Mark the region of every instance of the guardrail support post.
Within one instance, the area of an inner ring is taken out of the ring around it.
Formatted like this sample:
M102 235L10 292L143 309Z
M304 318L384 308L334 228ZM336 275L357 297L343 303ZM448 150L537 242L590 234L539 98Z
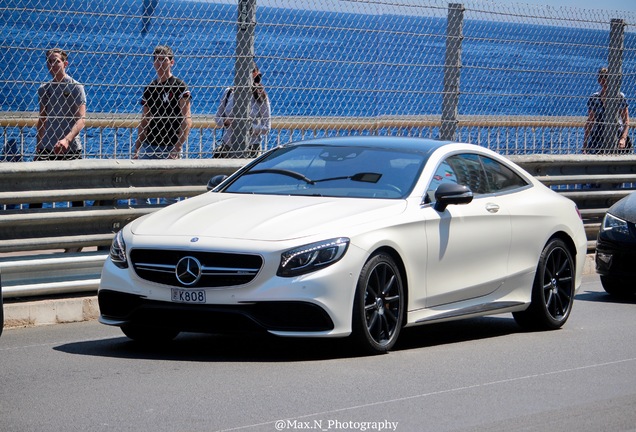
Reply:
M441 140L452 140L456 137L459 97L460 86L459 88L461 65L461 47L463 36L463 18L464 8L463 4L455 3L450 3L448 11L447 28L446 51L444 75L444 81L440 135Z

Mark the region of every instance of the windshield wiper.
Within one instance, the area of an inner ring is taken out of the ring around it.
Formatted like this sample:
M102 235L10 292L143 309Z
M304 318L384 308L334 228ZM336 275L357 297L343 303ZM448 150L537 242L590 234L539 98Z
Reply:
M383 175L379 173L367 172L363 172L361 173L357 173L351 176L343 176L314 180L314 182L321 182L339 180L345 180L349 179L353 181L361 182L374 183L378 182Z
M283 169L261 169L257 170L248 171L242 175L247 175L265 173L269 173L285 175L305 182L308 184L315 184L315 181L314 181L299 173L294 171Z
M267 173L279 174L291 177L303 181L308 184L314 185L319 182L333 181L338 180L349 180L360 182L377 183L383 175L379 173L367 172L356 173L356 174L349 176L341 176L322 179L312 180L300 173L291 170L270 168L268 169L261 169L249 171L243 174L244 175Z

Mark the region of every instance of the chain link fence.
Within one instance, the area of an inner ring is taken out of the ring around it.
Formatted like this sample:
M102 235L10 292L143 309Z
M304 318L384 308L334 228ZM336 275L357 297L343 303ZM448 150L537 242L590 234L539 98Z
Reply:
M477 143L505 154L549 153L554 154L631 152L618 144L628 106L632 106L636 96L636 38L634 13L473 0L455 4L436 0L318 0L314 1L270 0L200 1L174 0L2 0L1 11L0 121L5 160L31 160L39 158L119 158L142 157L137 151L157 152L156 157L206 158L215 157L249 157L281 143L313 137L350 134L401 135L441 138ZM49 50L57 46L69 54L64 72L82 85L87 114L81 115L82 93L74 83L44 86L54 76ZM173 75L184 81L161 88L148 85L161 75L162 54L153 54L158 45L170 46L175 56L167 59ZM590 98L601 89L597 73L602 66L608 68L603 98ZM594 122L585 133L589 112Z

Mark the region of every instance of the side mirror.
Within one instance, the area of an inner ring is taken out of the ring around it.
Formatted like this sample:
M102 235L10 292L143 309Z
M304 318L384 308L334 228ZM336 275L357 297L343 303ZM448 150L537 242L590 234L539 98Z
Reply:
M214 176L208 181L207 186L207 190L210 191L217 187L220 184L229 176L226 175L218 175Z
M471 202L473 198L473 192L466 186L449 182L440 184L435 192L435 199L436 201L434 207L436 211L443 212L449 204L450 205L467 204Z

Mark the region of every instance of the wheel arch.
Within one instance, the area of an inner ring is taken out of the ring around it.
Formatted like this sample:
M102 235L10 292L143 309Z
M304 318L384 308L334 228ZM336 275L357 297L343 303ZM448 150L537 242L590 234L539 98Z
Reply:
M564 231L558 231L551 236L546 242L544 248L548 243L554 239L559 239L563 241L571 254L576 263L577 249L573 239Z

